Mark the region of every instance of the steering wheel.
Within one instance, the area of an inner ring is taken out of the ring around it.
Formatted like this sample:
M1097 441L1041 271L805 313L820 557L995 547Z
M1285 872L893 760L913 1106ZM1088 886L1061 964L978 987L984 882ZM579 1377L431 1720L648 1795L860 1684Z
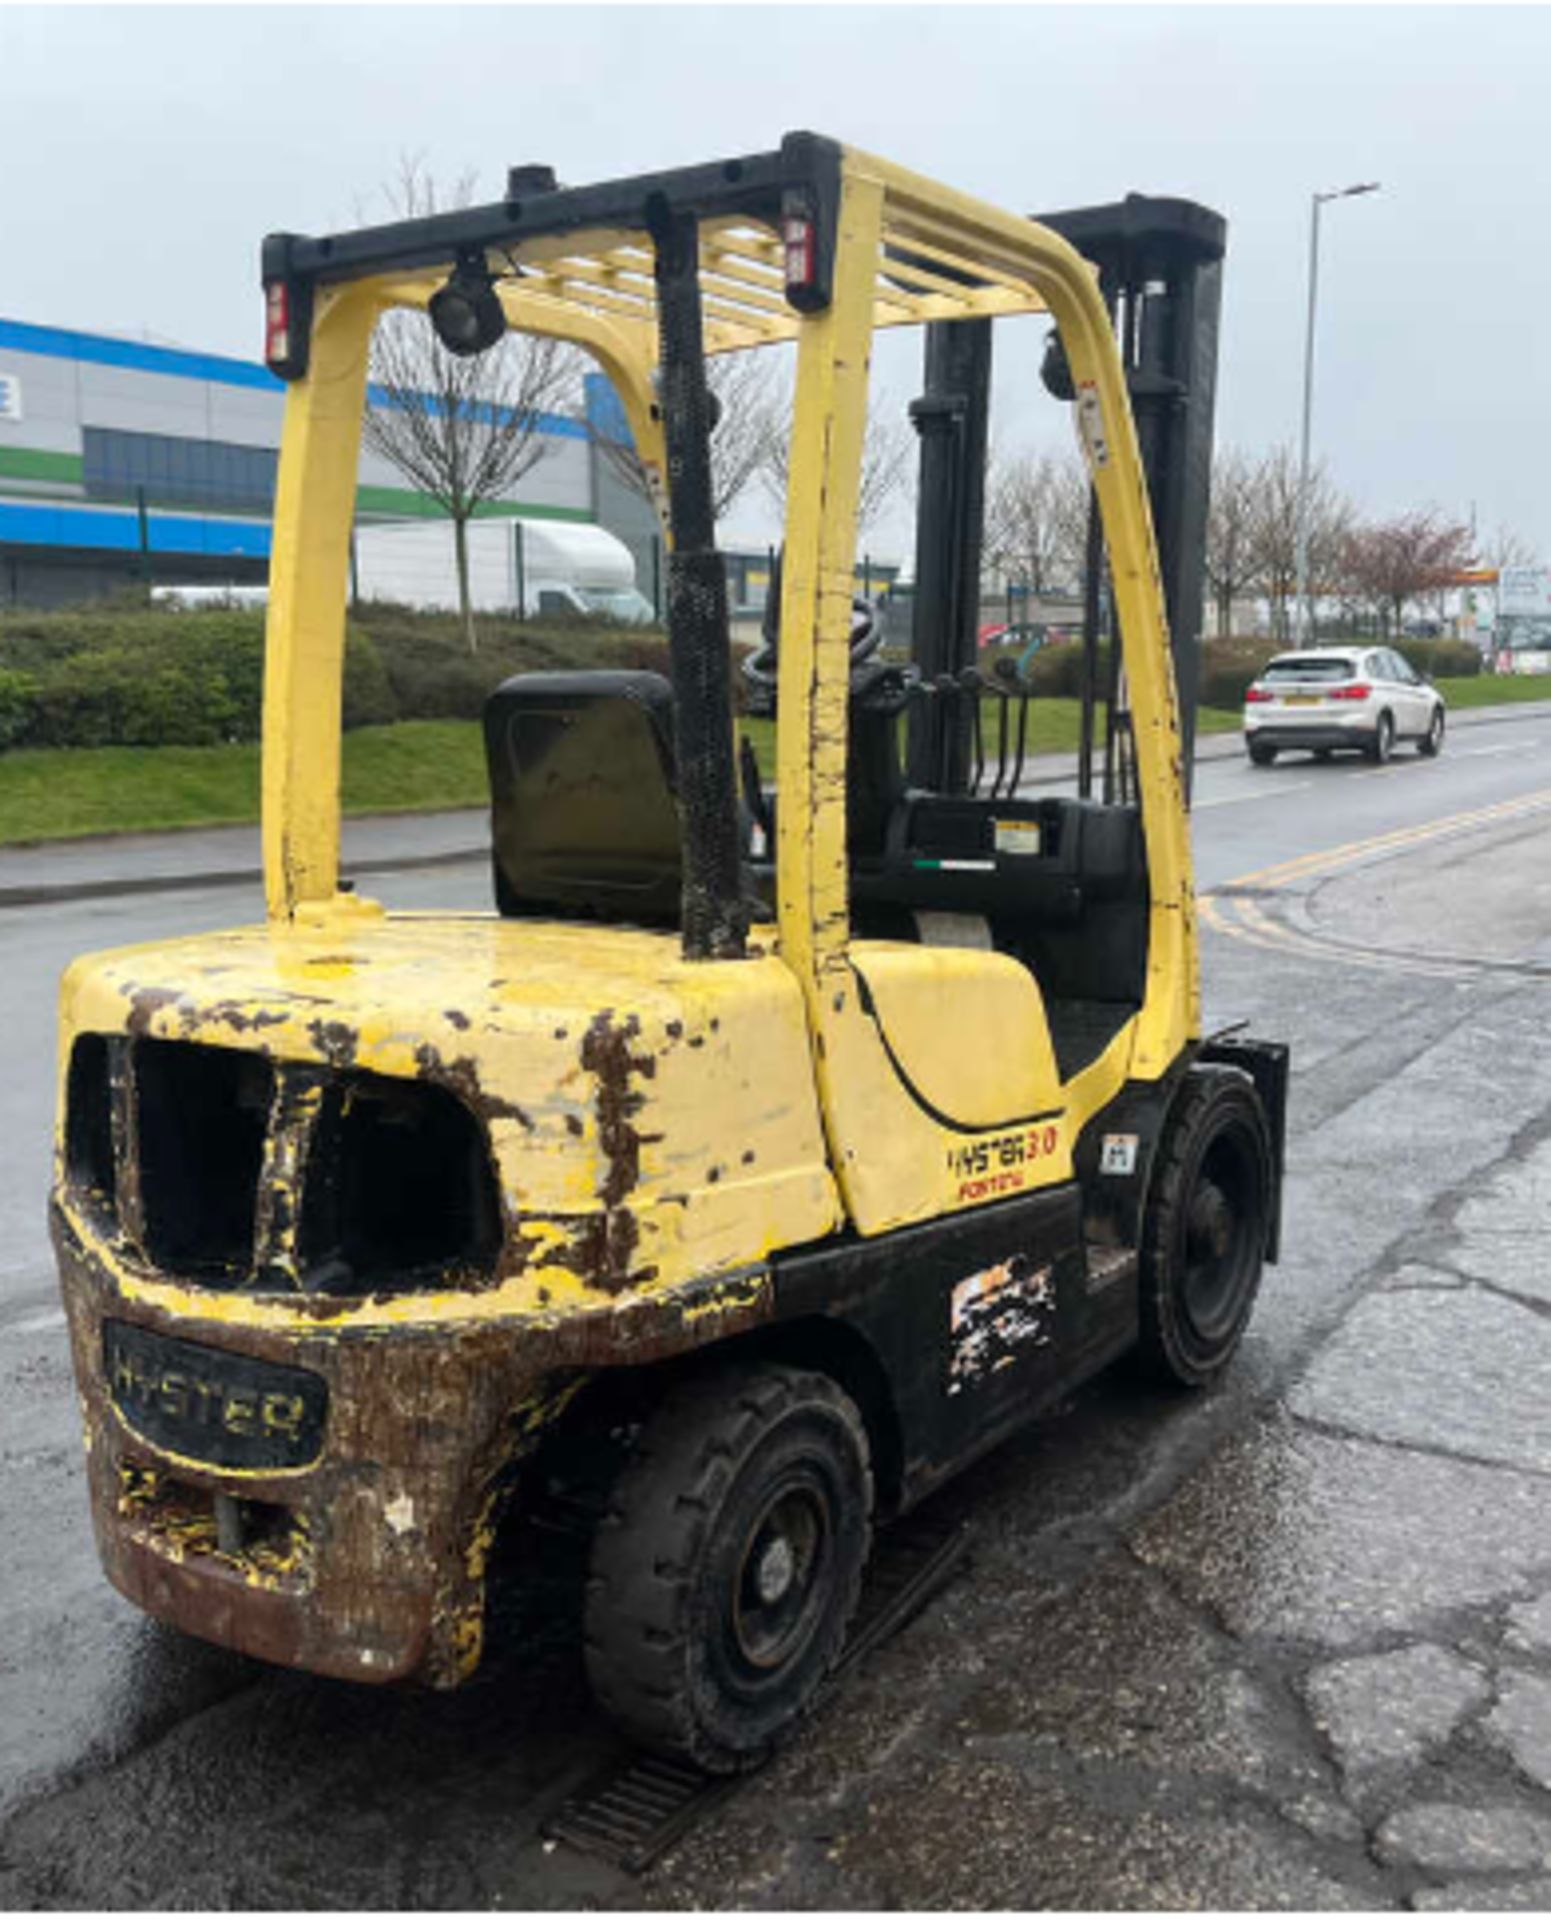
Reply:
M862 595L853 595L849 645L850 664L853 669L866 663L877 653L884 640L883 623L877 603ZM759 646L745 659L742 670L746 678L763 692L773 693L777 677L775 636L768 631L762 635Z

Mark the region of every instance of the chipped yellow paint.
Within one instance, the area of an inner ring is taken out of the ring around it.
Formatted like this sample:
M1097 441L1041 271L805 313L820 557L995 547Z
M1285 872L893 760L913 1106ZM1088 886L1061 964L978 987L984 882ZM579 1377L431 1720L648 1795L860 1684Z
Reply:
M514 1411L508 1422L507 1447L496 1478L485 1489L463 1543L461 1593L455 1596L443 1591L436 1611L443 1624L440 1636L450 1658L452 1674L446 1677L452 1685L471 1677L482 1659L485 1637L485 1579L498 1532L499 1519L510 1492L510 1468L528 1455L544 1431L561 1416L586 1382L587 1375L577 1374L556 1383L548 1382Z
M510 1273L493 1287L332 1302L320 1317L285 1299L216 1292L165 1277L109 1246L63 1186L57 1191L78 1232L114 1264L125 1295L209 1323L331 1328L459 1322L617 1306L621 1288L605 1293L575 1257L586 1229L628 1209L635 1237L628 1287L646 1293L754 1268L783 1246L823 1236L838 1220L838 1197L826 1166L798 986L776 956L708 965L683 961L675 936L634 930L469 917L386 917L356 929L344 945L337 927L315 935L281 923L96 955L69 968L62 992L62 1077L75 1032L126 1032L246 1049L306 1064L343 1063L403 1078L443 1079L486 1116L507 1219ZM639 1163L631 1188L613 1205L600 1073L585 1064L589 1034L600 1020L624 1037ZM315 968L324 959L339 975L320 988Z
M449 1610L443 1634L457 1681L467 1679L477 1670L483 1654L485 1635L485 1577L496 1538L496 1517L500 1502L499 1489L488 1489L465 1543L463 1562L465 1593L461 1601Z
M724 1318L740 1314L746 1310L767 1305L773 1300L772 1280L769 1272L762 1272L739 1279L730 1280L721 1287L694 1300L684 1307L682 1317L686 1326L692 1326L702 1321Z
M118 1513L129 1525L131 1539L170 1563L181 1566L193 1559L207 1559L222 1566L255 1590L272 1592L305 1590L312 1577L313 1533L304 1513L288 1513L284 1543L274 1538L260 1539L234 1553L219 1547L213 1509L190 1506L188 1491L171 1484L160 1470L122 1461L118 1469Z

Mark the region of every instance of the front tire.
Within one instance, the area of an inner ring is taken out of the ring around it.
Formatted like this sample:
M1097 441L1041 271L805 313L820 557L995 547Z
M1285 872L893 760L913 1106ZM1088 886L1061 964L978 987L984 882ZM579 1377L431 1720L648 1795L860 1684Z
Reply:
M1368 757L1375 765L1384 765L1391 759L1395 736L1395 728L1393 718L1387 710L1379 714L1375 732L1367 748Z
M1417 743L1419 754L1424 757L1437 757L1443 744L1446 724L1444 708L1440 704L1435 709L1427 731Z
M1254 1082L1242 1070L1208 1064L1190 1070L1166 1127L1148 1198L1142 1241L1139 1362L1149 1378L1192 1389L1207 1384L1225 1368L1243 1336L1260 1283L1271 1218L1273 1159L1268 1123Z
M723 1367L686 1382L644 1425L595 1538L585 1613L586 1665L597 1701L634 1740L717 1773L737 1773L760 1763L805 1710L837 1657L856 1606L870 1541L872 1486L866 1431L851 1399L828 1377L781 1365Z

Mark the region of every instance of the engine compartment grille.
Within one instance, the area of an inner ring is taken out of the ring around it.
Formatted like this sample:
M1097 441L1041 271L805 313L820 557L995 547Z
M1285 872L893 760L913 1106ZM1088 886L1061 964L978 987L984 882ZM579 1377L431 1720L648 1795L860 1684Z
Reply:
M157 1269L220 1290L317 1293L347 1297L487 1284L495 1272L503 1236L499 1194L485 1128L469 1107L446 1087L350 1069L273 1061L258 1052L157 1039L84 1034L75 1041L67 1077L64 1176L73 1196L92 1217Z

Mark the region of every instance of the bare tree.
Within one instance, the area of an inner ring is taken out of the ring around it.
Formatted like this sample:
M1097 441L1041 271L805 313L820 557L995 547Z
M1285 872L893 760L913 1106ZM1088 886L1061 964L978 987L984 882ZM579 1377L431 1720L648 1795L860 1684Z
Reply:
M1477 540L1475 558L1478 565L1499 569L1534 564L1537 556L1534 545L1506 525L1500 525L1489 535Z
M870 411L865 434L857 507L857 531L862 534L874 525L888 503L900 492L912 493L916 439L907 421L888 411Z
M1235 447L1221 450L1214 459L1205 550L1205 568L1208 588L1214 604L1218 637L1231 634L1234 602L1258 586L1263 568L1260 534L1264 464Z
M1448 519L1435 509L1421 509L1353 530L1347 541L1347 570L1380 614L1383 633L1396 638L1402 631L1406 607L1415 599L1444 590L1470 561L1473 539L1469 526Z
M716 424L711 435L712 503L716 520L722 519L756 476L765 470L779 432L782 405L781 376L765 350L751 349L707 356L706 381L715 403ZM589 437L603 459L627 488L654 502L646 467L625 428L623 433L589 420Z
M856 513L858 533L874 524L891 499L902 490L910 491L915 438L907 422L898 416L886 393L880 390L871 396L865 432ZM787 427L792 408L790 388L783 379L762 466L766 488L778 506L785 507L789 473L789 437Z
M1087 476L1075 456L1046 453L993 461L987 484L984 549L989 567L1019 578L1036 594L1043 594L1081 573L1086 533L1089 488Z
M425 314L397 308L381 317L373 338L369 373L382 394L363 417L364 443L389 461L419 490L435 500L452 522L460 609L470 652L478 650L469 589L467 525L482 505L504 497L547 451L540 429L541 416L573 398L576 356L556 341L510 333L485 353L470 357L453 356L440 343ZM413 217L471 203L474 181L465 176L444 196L417 160L406 159L386 196L401 216Z
M1270 600L1274 636L1284 640L1290 635L1292 605L1296 587L1299 512L1298 459L1292 448L1284 444L1273 449L1258 468L1254 521L1255 581ZM1315 598L1338 586L1353 514L1349 501L1336 489L1321 464L1313 466L1308 479L1309 575Z

